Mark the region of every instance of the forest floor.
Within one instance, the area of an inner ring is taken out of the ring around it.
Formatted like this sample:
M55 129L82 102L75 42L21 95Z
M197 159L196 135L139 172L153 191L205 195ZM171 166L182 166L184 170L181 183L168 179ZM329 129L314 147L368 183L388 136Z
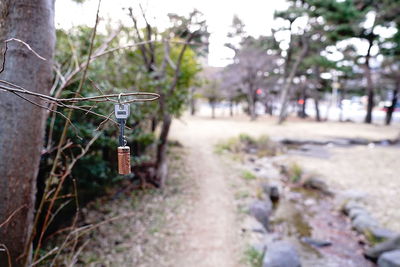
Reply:
M266 117L251 123L246 117L212 119L203 117L186 117L172 122L171 139L183 145L170 148L170 177L164 190L160 191L152 190L133 192L123 190L89 205L83 212L87 223L103 220L119 216L117 220L102 224L93 231L82 249L64 258L64 262L76 262L78 266L190 266L196 267L221 266L247 266L243 258L247 243L242 237L238 208L235 202L235 188L242 182L237 168L215 153L215 144L243 133L256 137L262 135L283 138L317 139L338 137L365 138L375 140L396 138L400 131L400 126L389 127L348 123L317 123L309 121L292 120L281 126L276 125L275 121ZM331 187L343 190L356 188L369 196L367 208L378 215L378 220L392 230L400 231L400 213L393 198L400 193L400 181L397 177L400 160L398 156L399 147L387 147L355 146L342 148L338 147L329 148L330 158L307 157L296 155L288 155L288 160L294 160L307 169L318 171Z

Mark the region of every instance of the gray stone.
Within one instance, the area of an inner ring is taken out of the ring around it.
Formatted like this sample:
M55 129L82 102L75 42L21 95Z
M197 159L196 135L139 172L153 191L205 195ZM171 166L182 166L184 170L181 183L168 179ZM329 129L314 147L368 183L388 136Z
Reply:
M365 251L365 256L371 259L377 259L382 254L389 251L398 250L400 249L400 235L396 235L396 236L383 242L376 245L370 248Z
M315 199L309 198L305 200L304 201L304 205L308 206L312 206L318 203L317 202Z
M352 221L352 225L354 229L360 233L364 234L372 229L372 228L377 227L378 227L378 225L377 221L367 214L360 214Z
M268 246L263 259L263 267L300 267L301 265L299 256L295 248L289 243L285 241L279 241L274 243L273 243Z
M400 250L395 250L393 251L392 251L384 253L379 257L378 262L378 266L381 267L400 267Z
M322 247L331 246L332 244L333 243L329 241L316 239L308 237L302 237L301 240L303 242L316 247Z
M381 242L395 237L396 235L396 233L387 229L379 227L373 227L370 231L369 233L373 239L379 242Z
M367 195L366 193L361 191L350 189L351 190L347 190L341 193L341 197L345 200L347 201L352 200L357 201L361 201L365 199L366 199Z
M323 193L328 195L332 195L333 194L329 189L327 184L322 179L311 177L304 181L303 186L306 188L308 188L320 191Z
M280 197L280 193L279 186L275 184L272 184L264 183L262 186L264 193L272 200L270 201L276 202L278 201Z
M256 218L264 227L267 231L269 228L269 218L272 212L272 203L271 201L268 197L267 199L260 201L262 200L257 200L253 202L250 206L250 214Z
M356 207L357 208L353 208L349 210L348 216L349 216L351 220L353 220L357 217L363 215L369 215L369 214L364 208Z
M247 231L255 233L265 234L267 233L262 224L252 216L246 216L246 217L243 223L242 230L243 231Z
M349 201L344 205L343 210L343 212L347 215L349 215L350 211L351 210L357 208L363 209L363 206L359 203L355 201L351 200L353 201Z

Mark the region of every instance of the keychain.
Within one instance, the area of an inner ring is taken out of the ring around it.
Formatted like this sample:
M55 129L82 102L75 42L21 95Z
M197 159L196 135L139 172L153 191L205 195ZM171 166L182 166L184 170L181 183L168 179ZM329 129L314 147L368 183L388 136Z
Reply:
M126 146L127 142L124 133L125 124L127 119L128 118L130 109L129 108L129 104L124 104L118 103L120 104L115 104L115 116L117 119L118 124L119 122L119 145L117 150L118 152L118 170L119 174L124 174L122 175L130 174L131 172L130 157L130 147Z

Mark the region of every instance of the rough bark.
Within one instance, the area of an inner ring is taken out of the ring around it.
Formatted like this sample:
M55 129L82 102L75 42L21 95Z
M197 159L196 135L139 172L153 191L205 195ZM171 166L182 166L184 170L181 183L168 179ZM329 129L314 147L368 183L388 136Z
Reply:
M317 96L314 97L315 113L316 113L315 118L316 121L319 122L321 121L319 106L319 97Z
M256 105L256 98L255 91L251 82L250 81L247 93L248 107L249 110L248 110L250 117L250 118L252 121L256 120L256 109L255 111Z
M307 100L306 92L306 88L307 87L303 86L301 92L301 96L299 100L303 100L302 101L300 104L300 110L298 114L299 117L301 118L305 118L307 117L306 110L306 98Z
M284 87L283 87L281 95L281 107L278 120L278 124L282 124L286 118L287 116L287 110L289 102L290 97L292 93L291 90L293 80L296 74L298 68L301 62L307 54L309 46L308 42L307 37L303 37L303 47L301 52L298 56L294 64L288 77L285 81Z
M166 113L163 117L163 121L159 138L159 142L157 147L156 170L156 182L159 187L162 188L164 187L165 183L168 173L168 167L166 158L167 146L167 142L171 124L172 123L172 119L170 115Z
M25 258L20 256L29 245L27 243L32 230L32 224L34 212L34 200L36 189L36 180L43 141L45 116L45 111L9 93L0 92L0 217L0 223L6 220L13 212L17 211L6 224L0 228L0 243L5 244L10 252L13 266L22 266ZM14 42L9 42L4 72L0 74L0 79L8 81L39 93L48 94L51 86L52 78L52 71L51 67L55 41L54 16L54 0L38 0L33 2L24 0L0 0L0 42L13 37L26 41L37 53L49 60L45 61L38 58L22 45ZM0 251L0 263L7 262L4 253Z
M370 56L371 49L373 45L373 41L371 39L369 42L369 46L366 57L365 58L365 64L364 66L365 70L365 74L367 81L367 94L368 98L367 103L367 113L365 119L365 123L372 123L372 113L374 105L374 86L373 84L371 71L370 64Z
M211 109L212 113L211 111L212 114L211 115L212 119L215 119L215 113L216 103L214 102L210 102Z
M387 112L386 113L385 124L387 125L391 125L392 115L395 110L395 108L397 104L398 100L398 96L400 89L400 81L399 79L396 83L396 86L394 90L393 89L393 94L391 104L388 108Z
M190 96L189 100L190 106L189 104L190 109L190 113L193 117L195 115L196 111L196 105L195 92L196 88L195 87L191 87L189 90L190 93L189 98Z

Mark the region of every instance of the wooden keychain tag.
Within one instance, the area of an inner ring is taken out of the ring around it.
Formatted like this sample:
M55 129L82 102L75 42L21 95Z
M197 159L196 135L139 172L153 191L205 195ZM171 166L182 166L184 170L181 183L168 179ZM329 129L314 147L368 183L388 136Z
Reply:
M115 107L115 115L119 123L120 132L119 137L119 145L117 150L118 156L118 170L119 174L126 175L131 173L130 154L130 147L126 145L126 140L124 134L124 130L126 119L128 118L129 114L129 104L116 104Z
M130 154L130 147L128 146L119 146L118 149L118 168L119 174L123 174L124 175L129 174L131 173Z

